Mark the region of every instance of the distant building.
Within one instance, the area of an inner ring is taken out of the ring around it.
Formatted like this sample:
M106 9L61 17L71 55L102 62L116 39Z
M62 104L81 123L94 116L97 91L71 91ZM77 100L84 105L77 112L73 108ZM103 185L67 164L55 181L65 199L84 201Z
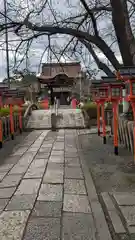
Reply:
M42 66L42 70L41 74L37 76L37 77L39 81L41 90L44 90L48 96L49 97L50 92L53 96L54 97L52 98L57 97L60 99L60 104L63 105L68 104L68 98L72 96L72 94L74 86L79 79L79 75L81 71L81 66L79 62L71 62L69 63L44 63Z
M0 82L0 88L1 92L3 89L7 89L8 88L8 84L6 83Z
M75 91L73 92L79 95L79 97L83 99L88 97L90 94L90 90L91 80L89 75L88 77L88 75L85 71L81 71L80 74L79 81L76 82L76 86L75 84L73 91Z

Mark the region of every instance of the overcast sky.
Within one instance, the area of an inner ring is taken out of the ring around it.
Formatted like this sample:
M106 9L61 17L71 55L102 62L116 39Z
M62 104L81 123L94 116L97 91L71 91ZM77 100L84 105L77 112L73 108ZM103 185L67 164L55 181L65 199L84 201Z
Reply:
M29 53L29 59L28 61L30 70L38 73L39 69L39 65L42 53L48 44L48 40L46 36L42 36L34 41L32 45L31 50ZM67 16L67 17L73 14L77 14L82 9L81 5L79 4L80 0L58 0L51 0L53 6L55 6L55 10L59 13L60 16ZM86 49L84 47L83 53L83 57L85 60L85 65L81 58L82 57L78 57L77 61L81 61L83 69L85 66L87 67L91 66L92 69L96 68L96 66L94 62L93 64L93 60ZM6 52L2 50L0 50L0 81L2 81L6 76ZM52 17L52 12L49 11L49 7L44 10L44 14L40 15L36 20L38 22L42 23L46 22L51 23L53 18ZM56 39L56 37L52 40L54 45L58 45L62 47L63 48L70 38L69 36L58 36ZM7 0L8 2L16 4L16 6L20 4L24 7L26 7L26 5L27 1L29 5L29 9L33 7L31 3L32 1L32 0ZM11 40L14 42L9 42L9 48L12 49L18 44L16 36L12 34L9 34L9 41ZM9 56L10 66L13 66L14 62L14 53L10 51L9 52ZM23 17L27 14L28 8L27 8L22 12L19 11L18 16L14 16L17 18ZM101 19L100 22L100 28L102 25L102 29L106 28L106 19ZM98 51L98 56L101 60L107 62L105 63L109 64L102 53ZM42 62L46 62L49 60L48 57L48 52L46 52L42 58ZM0 0L0 9L2 12L3 6L3 4L4 0ZM106 37L103 30L104 37L105 40L109 42L111 41L108 36ZM20 60L23 55L23 51L18 55L17 59ZM36 6L39 7L38 3L42 0L33 0L34 1L32 2L37 2ZM25 62L21 64L21 69L25 68ZM0 43L3 41L5 36L1 36L0 39ZM122 61L118 52L117 56L118 60ZM99 77L104 74L102 73L104 72L100 72L97 77ZM5 45L2 45L2 49L5 48ZM63 59L62 57L61 61L65 61L64 57ZM68 62L70 60L66 57L65 57ZM69 3L70 7L68 7L67 3ZM72 58L73 62L76 58Z

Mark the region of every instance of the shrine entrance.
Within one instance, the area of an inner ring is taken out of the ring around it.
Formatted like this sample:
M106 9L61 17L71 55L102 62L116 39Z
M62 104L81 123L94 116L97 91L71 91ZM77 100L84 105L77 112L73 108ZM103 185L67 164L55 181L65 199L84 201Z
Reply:
M70 94L67 92L62 92L64 93L60 93L60 105L69 105L70 103L71 102L67 99L70 99Z
M56 91L55 90L54 88L54 97L58 98L60 101L60 105L69 105L70 103L71 93L67 91L68 92L64 91L58 91L60 92Z
M54 79L53 78L51 82L46 82L46 84L41 84L42 89L48 88L47 89L47 95L48 99L53 99L53 103L55 97L59 99L60 103L60 105L68 105L70 104L70 100L72 95L73 84L73 80L69 79L67 75L63 74L58 74L60 75L56 75Z
M45 98L49 98L47 99L52 101L51 102L52 106L54 103L54 98L57 97L60 101L60 105L69 105L70 103L70 98L71 100L73 90L75 85L79 78L79 73L81 69L80 63L53 63L49 64L43 64L42 68L42 72L40 76L38 76L38 80L41 88L46 94Z

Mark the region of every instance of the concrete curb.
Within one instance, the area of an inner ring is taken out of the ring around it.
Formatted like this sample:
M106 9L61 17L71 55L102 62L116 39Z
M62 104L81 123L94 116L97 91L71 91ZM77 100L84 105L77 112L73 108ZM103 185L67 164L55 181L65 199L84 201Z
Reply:
M77 130L82 129L87 129L89 128L81 127L56 127L56 130L65 129L69 130L67 129L71 130L70 129L76 130L77 128ZM44 128L46 127L43 128L26 128L25 131L28 132L26 131L40 130L51 130L51 126L49 127Z

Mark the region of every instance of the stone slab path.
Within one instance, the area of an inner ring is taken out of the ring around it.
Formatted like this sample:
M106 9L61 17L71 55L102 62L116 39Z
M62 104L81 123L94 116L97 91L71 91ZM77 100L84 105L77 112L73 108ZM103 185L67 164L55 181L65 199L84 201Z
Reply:
M105 217L94 186L93 181L84 160L78 141L78 134L76 130L60 130L57 132L52 132L48 130L43 131L33 131L25 138L23 142L17 145L14 149L12 153L0 167L0 240L68 240L72 239L79 240L97 240L101 239L112 240Z
M99 166L98 160L105 160L99 165L105 168L109 167L110 175L112 170L109 166L109 162L113 164L113 171L115 174L114 161L120 161L120 157L114 158L111 153L108 153L108 148L102 145L100 138L95 135L94 131L88 130L61 130L56 132L52 132L48 130L37 130L33 131L26 136L23 141L14 146L13 152L0 164L0 240L104 240L135 240L135 188L130 191L119 191L109 187L110 182L102 185L103 178L105 177L101 170L102 178L98 184L101 185L101 189L97 188L96 176L93 181L92 164L90 170L88 162L93 163L96 170ZM87 151L89 148L89 155Z

